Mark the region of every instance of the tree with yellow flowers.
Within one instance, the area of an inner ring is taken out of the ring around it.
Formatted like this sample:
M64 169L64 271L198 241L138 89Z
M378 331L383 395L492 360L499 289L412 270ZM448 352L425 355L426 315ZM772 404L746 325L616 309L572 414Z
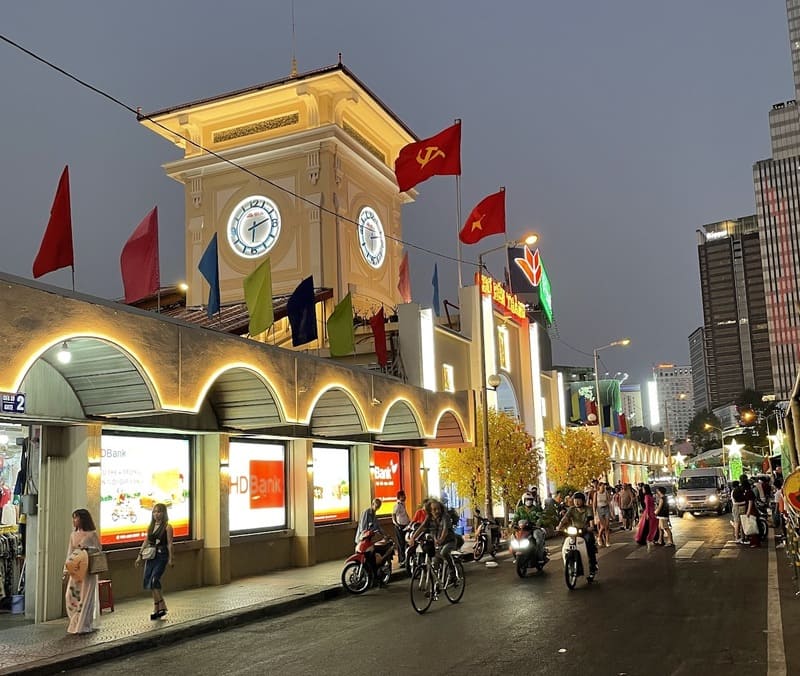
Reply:
M594 478L602 476L609 470L611 459L608 449L598 436L588 427L549 430L545 434L545 444L548 475L559 487L566 486L581 489Z
M533 448L532 439L519 421L508 414L489 408L488 423L493 503L501 502L508 509L513 508L521 495L530 484L537 485L539 473L539 452ZM482 409L477 410L478 430L475 446L458 448L441 449L439 470L443 480L454 484L458 494L470 498L472 505L482 508L485 501Z

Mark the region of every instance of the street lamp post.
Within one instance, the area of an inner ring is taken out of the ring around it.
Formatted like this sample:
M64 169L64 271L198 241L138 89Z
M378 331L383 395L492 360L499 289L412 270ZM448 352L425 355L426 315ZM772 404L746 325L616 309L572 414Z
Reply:
M595 386L596 398L598 413L598 424L602 437L602 404L599 384L598 363L598 352L605 349L618 346L627 346L631 342L629 338L622 339L619 339L601 347L594 348L593 353L594 364Z
M491 459L489 439L488 404L488 388L486 366L483 301L481 276L484 266L484 256L499 250L517 246L523 242L529 246L534 244L538 239L538 235L532 234L527 237L521 242L508 242L478 254L478 267L479 271L477 289L479 308L479 342L480 356L479 360L480 370L481 395L483 411L483 452L484 468L485 518L493 519L493 511L491 494L492 490L491 473Z

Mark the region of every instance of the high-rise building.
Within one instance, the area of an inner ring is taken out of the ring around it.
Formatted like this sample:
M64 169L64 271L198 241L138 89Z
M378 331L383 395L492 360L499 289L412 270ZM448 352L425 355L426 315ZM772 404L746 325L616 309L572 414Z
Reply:
M769 118L772 157L755 163L753 167L754 185L763 270L774 394L781 399L788 398L800 364L800 183L797 178L800 167L800 113L796 101L800 96L800 0L786 0L795 93L795 98L787 102L773 105Z
M773 391L769 336L762 270L761 247L756 217L749 216L735 220L722 221L706 225L697 231L698 254L704 321L702 336L702 362L696 344L692 365L696 381L702 380L694 360L702 364L705 389L695 391L696 399L708 398L702 408L712 409L718 406L737 402L746 388L770 395Z
M707 366L704 346L705 334L703 327L698 327L689 337L689 347L690 363L692 371L693 383L693 401L695 413L709 408L708 384L707 375Z
M673 441L681 440L686 437L689 425L694 415L692 371L689 365L660 364L654 368L654 379L656 384L658 413L660 420L660 426L666 437Z

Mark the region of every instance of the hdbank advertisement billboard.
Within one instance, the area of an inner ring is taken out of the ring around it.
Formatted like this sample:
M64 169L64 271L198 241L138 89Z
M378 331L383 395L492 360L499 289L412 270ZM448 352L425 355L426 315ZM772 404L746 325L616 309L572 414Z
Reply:
M282 444L252 443L231 440L229 454L230 487L229 494L229 530L233 532L274 529L286 527L285 448Z
M313 449L313 469L314 519L316 524L347 521L351 520L349 447L315 447Z
M375 491L375 497L381 499L382 505L378 511L378 515L391 515L397 500L397 492L401 490L400 451L375 450L373 454L374 467L373 476Z
M102 545L137 544L144 540L149 525L153 506L158 503L166 504L175 539L190 536L190 442L186 438L168 437L108 435L101 436L101 450L100 482L101 496L99 522L100 537Z

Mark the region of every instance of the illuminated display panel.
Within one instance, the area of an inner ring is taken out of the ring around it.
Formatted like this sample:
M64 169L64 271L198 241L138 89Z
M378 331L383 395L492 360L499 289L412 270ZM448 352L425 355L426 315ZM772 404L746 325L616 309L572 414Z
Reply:
M230 477L229 500L229 528L231 533L237 532L285 528L287 524L285 446L277 443L249 442L231 440L229 452L229 471Z
M100 489L101 493L99 528L102 545L134 545L143 542L151 519L152 509L156 503L166 504L175 539L189 537L191 506L190 442L188 438L102 434L101 441Z
M398 491L402 490L402 476L400 459L401 455L399 451L387 450L375 450L373 454L374 462L373 476L375 489L375 497L382 501L381 507L378 511L378 515L391 515L397 501L396 496Z
M350 521L352 513L350 491L350 449L345 447L315 447L313 449L313 474L314 520L316 524Z

